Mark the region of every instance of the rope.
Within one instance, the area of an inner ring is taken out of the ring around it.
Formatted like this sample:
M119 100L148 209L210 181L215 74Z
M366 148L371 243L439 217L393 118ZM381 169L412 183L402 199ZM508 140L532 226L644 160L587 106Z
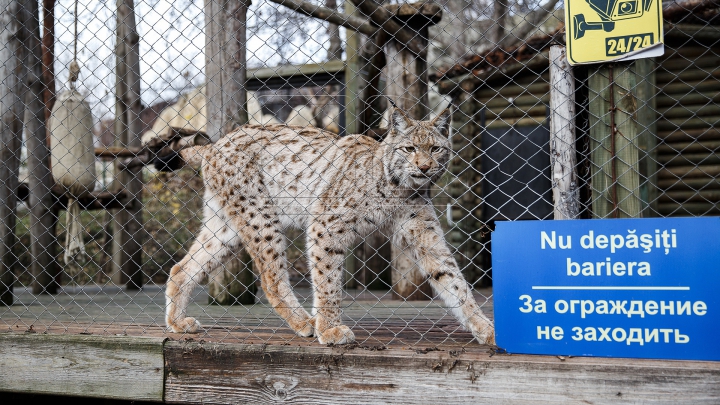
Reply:
M80 67L77 61L77 54L78 32L77 26L78 24L78 0L76 0L74 6L74 55L69 67L69 80L70 88L74 90L75 88L75 82L78 80L80 72Z

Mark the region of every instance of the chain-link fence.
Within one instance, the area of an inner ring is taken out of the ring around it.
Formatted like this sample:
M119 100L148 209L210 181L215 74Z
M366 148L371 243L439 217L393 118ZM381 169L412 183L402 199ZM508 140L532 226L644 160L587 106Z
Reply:
M0 154L0 257L0 329L17 332L119 334L202 338L215 341L277 344L356 343L373 347L469 346L473 340L492 342L492 276L490 236L496 221L554 219L551 114L551 47L565 43L562 2L485 0L382 4L369 0L262 0L253 2L206 0L116 2L4 0L0 2L0 101L2 118ZM665 55L649 59L573 67L571 103L552 108L573 110L570 152L573 162L570 194L575 218L695 216L719 215L719 171L720 6L712 0L664 2Z

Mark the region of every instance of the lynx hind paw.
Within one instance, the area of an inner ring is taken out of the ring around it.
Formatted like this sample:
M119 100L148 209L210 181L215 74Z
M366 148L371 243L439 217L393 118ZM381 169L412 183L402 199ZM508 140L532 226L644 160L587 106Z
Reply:
M182 320L173 323L169 321L167 322L172 332L177 333L197 333L201 327L200 323L194 318L190 317L187 317Z
M355 342L355 338L354 334L348 326L341 325L336 327L330 328L319 334L318 339L321 344L334 344L336 345L347 344Z

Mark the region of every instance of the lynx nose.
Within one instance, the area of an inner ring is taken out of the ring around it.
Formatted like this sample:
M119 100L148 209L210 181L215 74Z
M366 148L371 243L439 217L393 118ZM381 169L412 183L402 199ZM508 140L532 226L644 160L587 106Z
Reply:
M426 164L424 164L418 167L419 169L422 173L426 173L430 168L430 165Z

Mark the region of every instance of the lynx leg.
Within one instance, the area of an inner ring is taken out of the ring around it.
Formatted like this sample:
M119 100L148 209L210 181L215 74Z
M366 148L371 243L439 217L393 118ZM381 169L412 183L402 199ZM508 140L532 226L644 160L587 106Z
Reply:
M343 344L355 342L355 337L350 328L342 324L341 317L342 313L340 307L342 296L342 279L345 250L338 240L328 233L324 226L318 224L312 224L308 230L307 251L309 256L314 296L314 315L316 334L321 344Z
M473 335L482 344L494 345L495 341L493 324L483 313L473 296L472 291L462 274L444 239L440 225L431 208L424 207L417 212L412 213L399 221L399 225L394 242L402 248L407 249L413 258L417 260L420 269L428 279L433 288L458 319Z
M166 287L166 324L175 333L196 333L201 325L195 318L185 316L192 292L199 282L226 260L233 249L237 248L239 240L235 231L225 221L223 217L214 216L208 221L184 258L171 269L169 278Z
M246 249L253 259L261 280L261 285L270 303L275 310L299 336L308 337L313 335L314 331L310 316L298 301L289 282L288 267L286 256L287 241L279 226L279 221L274 216L263 212L272 209L268 208L260 208L258 204L246 206L246 217L250 219L241 227L238 225L243 242ZM243 219L237 218L236 224Z

